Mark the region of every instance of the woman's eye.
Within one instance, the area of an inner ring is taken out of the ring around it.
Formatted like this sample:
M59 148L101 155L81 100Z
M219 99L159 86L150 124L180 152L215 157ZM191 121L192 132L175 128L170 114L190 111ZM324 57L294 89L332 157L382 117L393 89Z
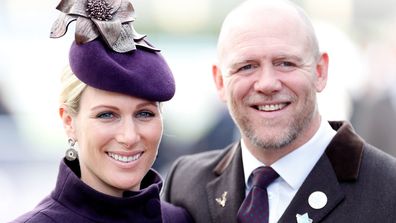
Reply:
M99 113L96 117L100 119L109 119L114 118L114 114L111 112L102 112L104 113Z
M139 112L135 115L139 118L150 118L155 116L155 113L154 113L150 111L142 111L140 112Z

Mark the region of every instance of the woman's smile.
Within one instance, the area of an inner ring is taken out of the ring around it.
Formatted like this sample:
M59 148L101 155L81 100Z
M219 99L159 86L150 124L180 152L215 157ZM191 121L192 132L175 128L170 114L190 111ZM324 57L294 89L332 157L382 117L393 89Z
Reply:
M143 152L139 153L135 155L129 156L125 156L123 155L110 152L105 153L110 157L117 161L125 163L129 163L137 160L142 156Z

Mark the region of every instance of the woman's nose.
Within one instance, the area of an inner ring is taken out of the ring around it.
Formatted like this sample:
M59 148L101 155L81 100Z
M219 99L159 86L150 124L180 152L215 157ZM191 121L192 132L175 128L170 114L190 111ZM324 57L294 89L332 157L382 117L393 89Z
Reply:
M134 122L132 121L134 120L125 120L120 127L118 131L118 133L116 137L117 142L124 145L127 149L128 148L139 142L140 138L140 136L138 128Z

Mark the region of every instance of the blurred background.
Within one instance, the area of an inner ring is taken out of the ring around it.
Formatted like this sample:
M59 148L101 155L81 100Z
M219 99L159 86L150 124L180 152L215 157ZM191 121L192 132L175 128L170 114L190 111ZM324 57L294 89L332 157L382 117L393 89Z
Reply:
M68 62L68 50L74 35L72 29L61 39L49 39L50 27L59 14L55 8L59 1L53 0L30 1L24 0L0 0L0 154L0 222L6 222L31 209L54 188L59 162L68 146L58 114L59 75ZM396 155L396 90L393 86L396 81L396 0L296 0L310 15L314 23L322 50L330 53L330 69L328 87L319 96L320 109L326 120L350 120L357 131L370 143L392 155ZM223 105L217 97L211 75L211 65L216 59L215 48L217 35L222 21L227 12L243 0L134 0L133 2L137 15L134 27L141 33L147 34L152 43L161 49L174 73L177 84L176 97L164 105L165 134L161 143L159 157L154 166L165 176L172 161L181 155L223 147L236 139L238 135Z

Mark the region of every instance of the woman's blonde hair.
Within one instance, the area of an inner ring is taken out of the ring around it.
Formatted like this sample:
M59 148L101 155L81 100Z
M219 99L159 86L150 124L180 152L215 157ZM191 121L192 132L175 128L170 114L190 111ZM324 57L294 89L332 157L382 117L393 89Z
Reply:
M71 69L68 65L64 70L61 76L61 84L60 103L65 105L67 108L70 115L74 115L74 116L78 114L80 106L80 102L81 96L87 85L78 79L71 70Z

